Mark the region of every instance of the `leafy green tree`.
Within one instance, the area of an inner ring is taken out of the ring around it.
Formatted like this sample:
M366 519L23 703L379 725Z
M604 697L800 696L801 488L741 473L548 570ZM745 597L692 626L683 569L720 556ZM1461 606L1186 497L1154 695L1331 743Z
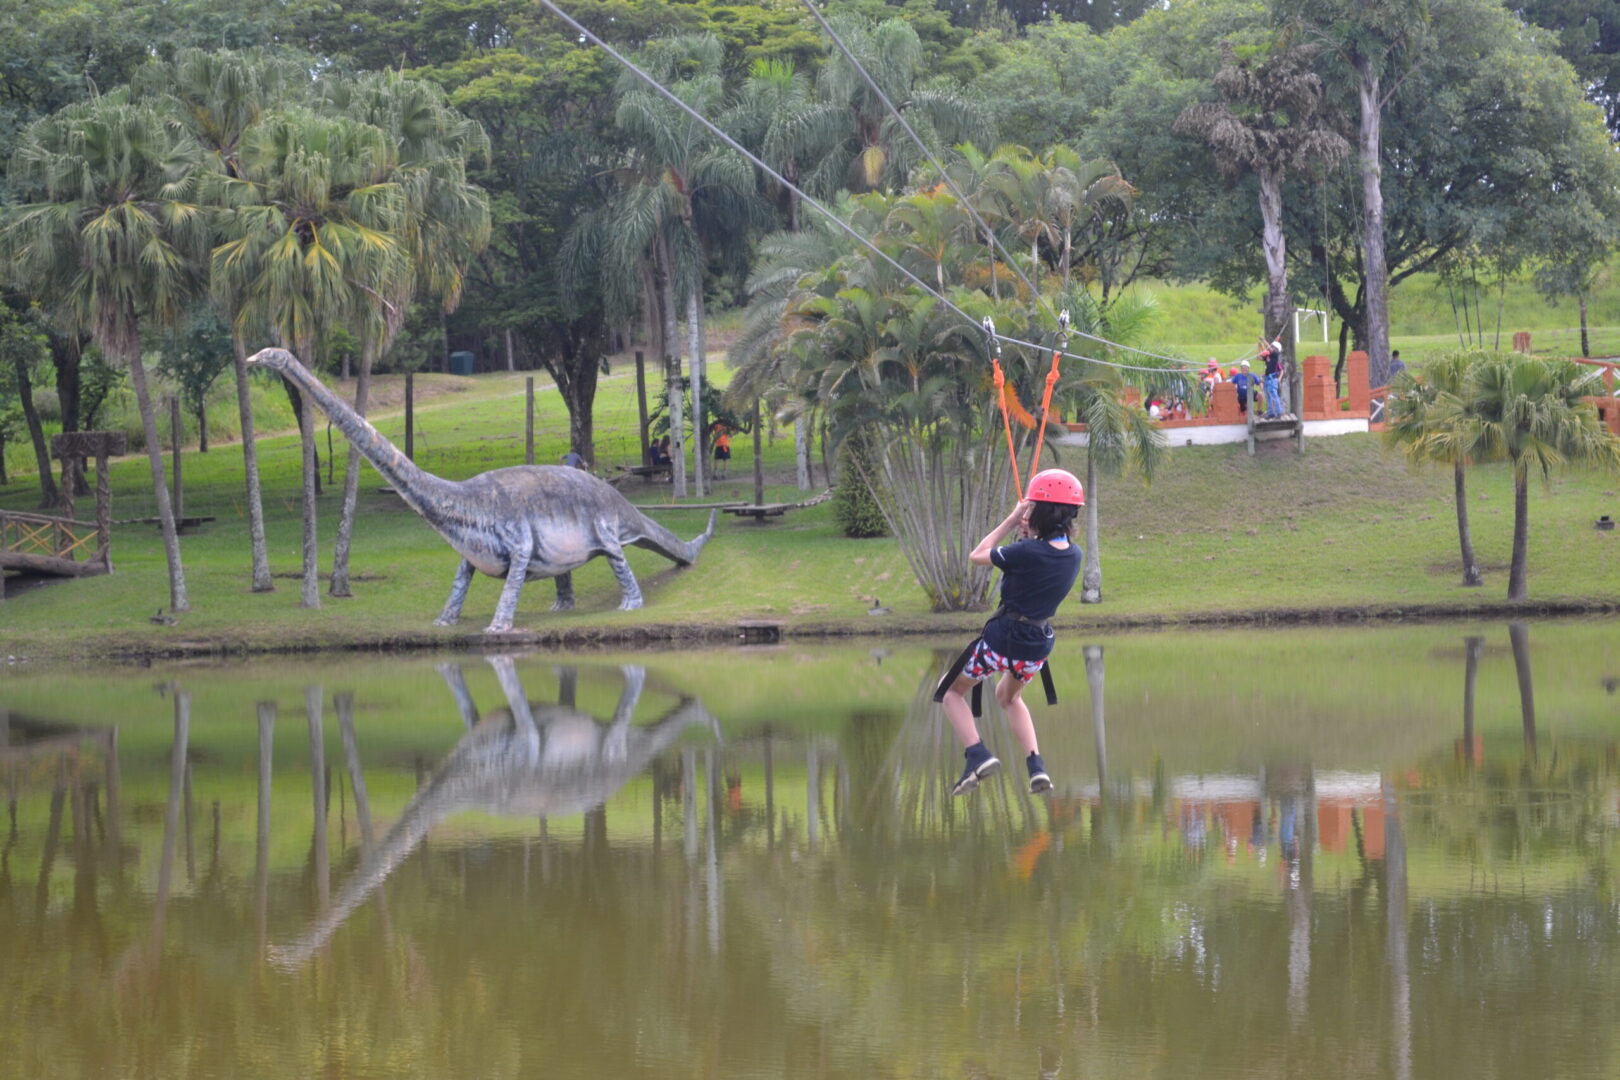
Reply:
M1248 48L1242 56L1231 42L1221 43L1223 64L1212 81L1221 101L1191 105L1176 121L1179 129L1200 134L1209 144L1218 168L1228 176L1252 172L1258 181L1262 247L1267 271L1264 335L1283 339L1287 361L1297 375L1292 334L1288 332L1294 307L1289 293L1283 199L1284 182L1289 175L1332 167L1347 155L1348 143L1324 120L1322 82L1311 67L1320 49L1298 42L1286 31L1260 47ZM1297 377L1289 389L1297 412L1300 385Z
M47 354L45 330L35 325L38 307L27 308L21 316L9 304L0 306L0 371L7 412L15 409L23 429L31 439L41 495L40 509L51 509L57 506L60 496L52 470L42 420L34 400L33 387L42 372L40 361Z
M1556 31L1557 52L1573 66L1592 101L1604 110L1610 135L1620 140L1620 0L1515 0L1508 6L1528 23Z
M307 366L315 364L317 342L329 327L384 319L388 299L399 295L399 280L410 275L409 249L402 237L407 198L396 181L397 147L384 130L352 119L325 116L297 107L268 117L248 130L240 176L217 176L220 200L229 210L222 227L226 239L213 250L213 287L223 308L236 311L236 326L245 338L265 334L289 348ZM304 519L302 607L320 607L316 558L314 409L302 401L298 410L304 460Z
M206 404L207 397L216 380L231 366L233 354L231 331L211 310L196 311L182 324L174 329L160 345L159 371L176 385L183 405L197 421L199 452L207 453L209 449Z
M1461 351L1430 359L1419 374L1410 370L1400 373L1391 387L1385 442L1400 448L1411 463L1438 463L1452 466L1459 542L1464 586L1478 586L1484 583L1474 551L1468 515L1466 491L1466 467L1481 460L1486 452L1480 420L1472 405L1472 368L1492 354L1479 351Z
M1545 360L1498 353L1486 357L1472 367L1468 383L1468 404L1477 422L1477 443L1488 458L1508 461L1514 478L1514 527L1507 599L1518 602L1527 598L1528 528L1528 488L1531 471L1539 472L1545 481L1556 468L1596 468L1608 470L1620 469L1620 441L1600 423L1593 408L1581 400L1591 389L1595 368L1563 360Z
M6 234L16 273L65 326L86 330L109 357L128 367L140 411L170 579L170 608L177 613L189 610L176 527L165 481L161 449L140 346L142 323L159 328L173 323L202 288L209 238L207 214L196 198L199 152L196 142L149 105L131 103L121 90L64 110L30 127L12 165L8 179L24 200L11 214Z
M1389 358L1388 290L1390 283L1382 173L1384 168L1383 133L1385 111L1406 80L1406 75L1444 45L1431 34L1428 0L1312 0L1299 6L1300 14L1314 26L1318 38L1353 72L1357 106L1357 142L1362 220L1361 236L1366 304L1365 338L1374 386L1388 382Z
M6 445L25 433L32 434L38 426L30 423L24 412L34 410L31 396L25 393L36 373L42 370L48 353L47 338L42 329L19 317L7 307L0 306L0 486L10 482L5 463ZM42 435L35 440L35 456L41 464L41 480L51 480L49 457L45 454Z

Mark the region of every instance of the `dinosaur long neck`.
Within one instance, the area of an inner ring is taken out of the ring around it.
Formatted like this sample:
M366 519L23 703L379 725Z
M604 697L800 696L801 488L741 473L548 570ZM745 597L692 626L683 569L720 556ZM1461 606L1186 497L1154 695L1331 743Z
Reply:
M460 486L420 469L364 418L334 394L300 363L295 360L281 371L325 412L344 435L412 507L432 523L437 523L445 507L444 498L454 498Z

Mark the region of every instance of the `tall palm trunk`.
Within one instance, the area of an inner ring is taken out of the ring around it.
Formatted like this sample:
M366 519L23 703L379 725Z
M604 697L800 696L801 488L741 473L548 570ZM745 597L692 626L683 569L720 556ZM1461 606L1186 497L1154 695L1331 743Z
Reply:
M674 282L667 241L661 235L655 242L655 259L654 276L658 288L663 326L663 358L669 414L673 492L676 497L686 497L686 469L684 443L684 396L681 384L677 339Z
M189 606L175 522L162 459L162 446L138 344L139 338L132 328L125 340L133 343L125 357L134 389L141 418L170 581L170 610L175 613L189 611Z
M1262 219L1262 247L1267 268L1266 337L1284 342L1283 364L1286 372L1293 374L1298 371L1294 356L1295 349L1291 327L1291 304L1289 299L1286 263L1286 238L1283 228L1283 207L1280 175L1275 170L1261 169L1258 174L1260 207ZM1299 395L1294 378L1288 378L1289 411L1298 415L1300 411Z
M704 414L702 404L702 389L705 370L702 293L701 280L694 282L688 301L688 328L689 368L693 385L692 396L694 439L694 470L695 492L699 497L708 493L707 476L707 433L704 426Z
M1102 599L1101 583L1102 573L1100 561L1099 528L1095 458L1088 442L1085 489L1086 499L1086 539L1083 557L1081 603L1099 603Z
M359 478L362 470L360 450L351 442L347 463L329 594L334 597L352 597L349 573L350 554L354 520L356 515ZM376 350L375 344L369 334L361 347L354 406L355 412L364 418L368 407L369 383Z
M1579 328L1581 348L1581 356L1589 358L1591 354L1588 331L1588 313L1586 289L1577 290L1579 321Z
M304 396L300 397L299 422L302 456L302 507L303 529L302 556L302 589L300 606L307 609L318 609L321 605L319 592L317 556L317 502L318 466L314 430L315 403ZM313 354L308 342L296 351L299 362L309 366L305 359ZM289 393L303 395L296 386L287 382Z
M40 480L41 492L40 510L48 510L57 506L60 496L43 431L42 421L34 402L31 381L24 360L19 356L14 363L20 402L35 453L36 465Z
M811 486L809 437L808 420L801 414L794 419L794 438L796 477L797 485L800 491L808 491Z
M240 334L233 334L233 364L240 421L250 536L253 592L268 592L274 589L267 552L249 380L245 362L246 354L245 343Z
M1459 461L1454 464L1454 488L1463 573L1463 585L1468 586L1482 586L1482 576L1478 567L1472 542L1466 501L1465 468L1463 462Z
M1527 598L1528 471L1521 467L1516 467L1514 478L1514 524L1508 593L1507 598L1511 601L1521 601Z
M1380 78L1369 59L1358 59L1360 116L1358 133L1363 209L1364 280L1365 284L1367 347L1370 357L1370 377L1373 386L1387 385L1389 377L1388 273L1385 240L1385 225L1381 183L1381 107Z

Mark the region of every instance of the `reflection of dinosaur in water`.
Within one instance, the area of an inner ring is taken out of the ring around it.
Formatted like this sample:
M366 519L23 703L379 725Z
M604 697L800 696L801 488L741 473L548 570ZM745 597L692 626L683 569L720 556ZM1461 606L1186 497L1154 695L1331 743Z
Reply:
M610 723L603 723L567 703L555 706L529 702L509 656L490 657L508 704L480 717L458 666L446 664L439 667L470 730L414 796L387 834L368 851L331 906L297 941L270 949L271 961L286 969L302 966L442 820L471 809L508 816L569 815L595 809L672 745L688 727L702 724L718 735L718 724L699 701L686 698L652 725L635 725L630 721L646 680L643 667L623 666L624 687Z

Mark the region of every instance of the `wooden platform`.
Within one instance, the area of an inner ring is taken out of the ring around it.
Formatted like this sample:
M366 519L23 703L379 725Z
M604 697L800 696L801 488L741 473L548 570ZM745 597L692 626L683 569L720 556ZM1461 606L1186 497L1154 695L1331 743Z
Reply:
M756 521L761 522L767 517L773 517L782 516L791 510L800 508L800 504L790 503L771 503L769 504L732 506L724 508L724 512L741 517L753 517Z

